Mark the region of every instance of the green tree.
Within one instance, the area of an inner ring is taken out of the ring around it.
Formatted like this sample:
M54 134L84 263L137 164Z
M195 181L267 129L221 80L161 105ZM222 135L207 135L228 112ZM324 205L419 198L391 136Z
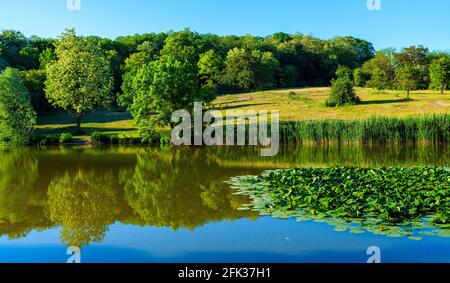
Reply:
M165 55L158 60L150 63L146 65L138 71L133 81L133 88L135 95L130 110L140 129L140 132L144 139L149 138L154 129L161 122L163 126L171 123L171 114L175 111L181 109L192 110L194 101L201 101L201 89L198 78L197 70L196 66L187 61L180 61L169 55Z
M339 65L336 71L336 78L339 79L345 79L351 81L352 79L353 72L352 71L350 68L342 65Z
M107 107L110 103L112 99L111 91L113 86L113 80L110 65L104 53L98 46L93 44L85 39L77 36L74 30L67 30L56 44L56 52L58 60L47 66L46 96L53 105L72 112L76 119L77 130L81 130L81 125L83 114L98 107Z
M282 68L280 75L280 86L283 87L292 87L297 85L299 77L299 74L296 67L293 65L287 65L283 67Z
M36 114L32 107L28 91L24 85L19 71L8 67L4 72L0 74L0 143L3 143L19 145L28 143L32 130L36 122Z
M203 85L212 85L217 86L220 80L223 68L223 60L220 55L213 50L210 50L205 53L201 54L198 64L199 73L199 77Z
M118 95L118 105L125 107L131 107L135 94L135 90L133 86L133 82L139 70L147 64L157 59L159 55L159 50L153 43L146 41L137 47L137 52L130 55L125 61L123 68L124 72L122 80L123 82L121 88L122 92Z
M280 66L279 62L271 52L262 52L258 50L254 50L251 55L252 57L253 68L255 83L255 87L259 90L273 87L275 83L275 76L280 70Z
M351 105L359 103L360 101L359 97L356 95L351 77L352 71L347 67L343 66L339 66L336 72L337 79L332 81L332 87L330 97L326 102L327 107L333 107L347 105Z
M420 72L416 67L410 66L402 66L397 69L395 78L397 84L401 89L406 90L407 94L407 98L410 98L410 91L418 88L420 80Z
M410 82L414 76L414 83L409 85L414 85L414 89L421 88L427 88L429 85L429 72L428 68L429 60L429 49L420 45L418 46L413 46L405 48L397 55L398 61L399 61L400 69L403 67L409 67L400 71L405 75L405 71L409 69L410 75Z
M244 49L234 48L228 52L226 63L226 69L224 77L224 82L228 85L240 89L246 90L270 88L274 85L275 80L275 76L279 71L280 67L279 62L271 52L264 52L257 50L249 51Z
M353 71L354 85L360 87L364 87L369 79L370 79L370 74L369 74L360 68L358 68Z
M441 94L444 94L445 89L446 89L448 84L450 81L450 57L446 56L447 57L443 57L436 59L434 59L430 66L430 71L431 87L435 89L439 89Z
M386 73L381 69L377 68L373 70L371 78L367 83L367 86L374 88L380 92L387 87L388 83L388 79Z
M223 67L223 60L221 56L213 50L210 50L205 53L201 54L198 64L198 70L200 82L202 86L202 101L207 104L208 104L216 98L217 91L221 78Z
M252 59L251 55L244 49L234 48L228 52L225 64L226 64L226 68L224 76L224 83L229 86L232 87L245 90L249 90L255 87L254 72L253 73Z
M45 88L46 74L45 70L40 69L38 70L31 70L21 71L22 80L24 84L29 91L33 108L37 113L45 112L53 109L46 98L44 88Z
M47 66L53 63L57 60L57 57L55 52L54 49L50 48L47 48L40 54L39 58L39 62L40 68L45 70Z
M19 51L19 64L21 68L22 69L26 70L39 68L39 64L40 64L39 60L40 54L39 49L35 47L28 46L23 48Z

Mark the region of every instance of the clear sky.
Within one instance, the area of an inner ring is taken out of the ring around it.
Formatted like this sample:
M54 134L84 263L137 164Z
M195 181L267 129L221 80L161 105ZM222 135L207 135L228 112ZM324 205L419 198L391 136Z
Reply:
M330 38L337 35L351 35L371 41L377 49L388 47L400 48L411 45L422 44L433 50L450 50L450 0L381 0L381 11L370 11L367 7L367 0L81 0L81 11L70 11L67 7L67 0L0 0L0 29L13 29L22 31L26 36L35 35L46 37L55 37L67 28L76 28L77 32L84 35L97 35L112 38L122 35L150 32L159 32L171 30L178 30L188 27L197 32L206 33L243 35L248 33L263 36L280 31L290 33L299 32L325 38Z

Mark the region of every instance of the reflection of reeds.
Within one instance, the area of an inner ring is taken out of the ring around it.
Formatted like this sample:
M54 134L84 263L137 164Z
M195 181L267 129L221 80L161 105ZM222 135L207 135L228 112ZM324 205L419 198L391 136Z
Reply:
M217 163L222 166L231 167L236 167L261 168L268 169L302 167L356 166L360 167L383 166L448 166L450 163L450 147L448 144L436 145L406 145L402 144L394 145L368 145L356 144L339 146L334 144L326 145L317 145L304 144L302 145L292 145L282 146L278 155L274 157L266 158L260 157L260 149L257 147L224 147L207 149L210 151L209 155L215 158Z
M280 135L281 143L287 144L292 143L343 143L358 142L366 144L401 143L417 143L421 142L438 143L448 143L450 140L450 114L436 114L434 115L426 115L415 117L402 118L380 117L373 117L363 120L355 120L351 121L339 120L308 121L298 122L285 122L280 125Z

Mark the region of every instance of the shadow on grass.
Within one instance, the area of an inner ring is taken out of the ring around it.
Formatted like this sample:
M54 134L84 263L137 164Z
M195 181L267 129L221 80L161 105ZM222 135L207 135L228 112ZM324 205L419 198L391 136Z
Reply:
M83 118L82 123L107 123L124 121L133 119L130 113L126 112L117 112L97 111L97 112L86 114ZM67 112L59 112L57 113L51 114L43 116L38 118L38 124L43 126L48 125L69 125L75 123L75 118Z
M238 105L228 106L219 107L218 110L226 110L237 109L247 107L258 106L269 105L272 103L257 103L253 104L242 104Z
M35 130L35 133L39 135L59 135L65 133L70 133L76 135L90 135L95 132L104 133L123 133L136 131L136 129L134 128L110 128L88 127L82 127L81 129L81 133L77 133L77 129L76 126L66 126L68 127L50 128L39 128Z
M403 98L405 99L401 99L383 100L375 100L365 101L361 101L360 105L370 105L383 104L387 104L400 103L411 102L415 100L413 99L409 98Z

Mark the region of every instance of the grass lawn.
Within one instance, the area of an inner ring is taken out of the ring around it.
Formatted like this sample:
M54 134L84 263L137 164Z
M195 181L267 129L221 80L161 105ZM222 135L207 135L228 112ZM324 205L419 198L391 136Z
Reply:
M413 116L421 114L442 113L450 113L450 94L441 95L434 91L415 91L411 93L412 100L405 100L406 93L401 91L383 91L379 93L371 89L363 88L356 88L358 96L363 100L360 105L332 108L325 107L324 104L330 93L330 88L301 88L297 89L277 90L250 93L223 95L216 99L212 104L216 109L227 110L280 110L281 120L306 120L341 119L350 120L364 118L375 115L398 117ZM82 126L85 135L74 136L78 138L87 138L93 132L113 133L126 137L137 137L138 133L134 122L130 114L125 112L105 111L97 111L84 116ZM38 118L37 134L52 134L71 133L75 132L74 118L65 112L59 112Z
M82 124L83 135L76 135L75 138L87 138L94 132L110 133L128 137L137 137L138 135L137 129L131 115L126 112L104 111L95 111L94 113L86 114L83 119ZM38 125L36 129L36 134L49 134L74 133L76 129L74 117L66 112L57 112L38 118Z
M240 94L223 95L214 101L214 107L223 110L280 110L281 120L289 120L291 121L306 120L342 119L347 120L365 118L376 115L395 117L415 116L421 114L444 113L450 113L450 93L442 95L435 91L417 91L411 92L411 96L412 100L405 100L406 92L400 91L383 91L380 93L374 90L365 88L356 88L357 94L363 102L360 105L332 108L324 106L326 100L329 96L330 88L302 88L298 89L277 90Z

